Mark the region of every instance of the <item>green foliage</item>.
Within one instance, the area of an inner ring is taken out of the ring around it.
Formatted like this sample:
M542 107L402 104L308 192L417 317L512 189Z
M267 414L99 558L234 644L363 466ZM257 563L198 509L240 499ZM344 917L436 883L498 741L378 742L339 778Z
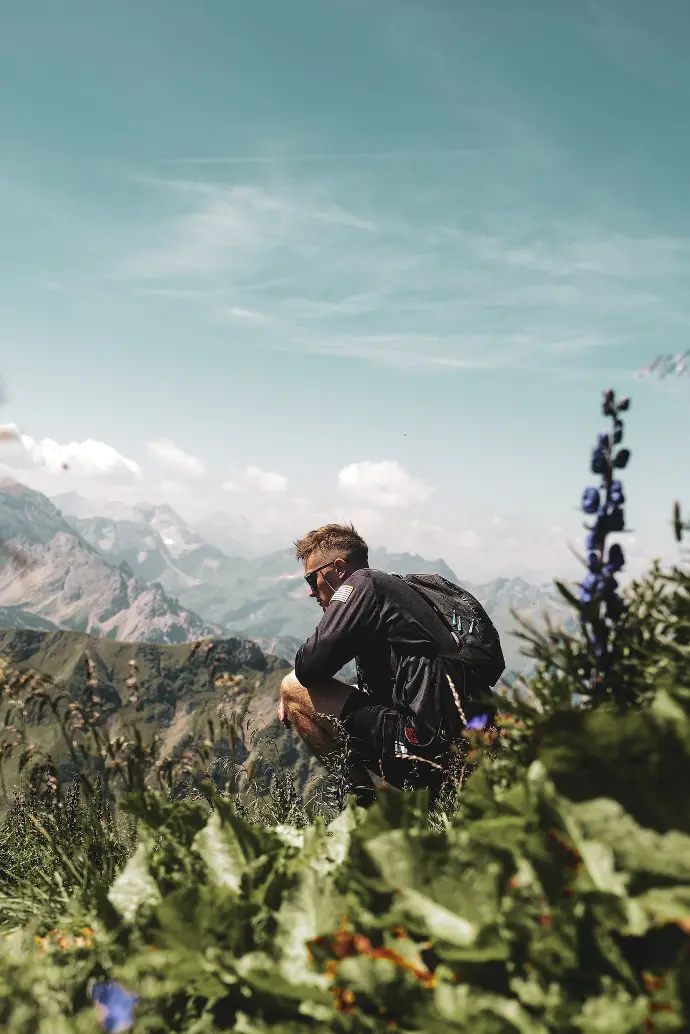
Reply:
M100 783L95 777L52 792L28 762L23 776L34 797L22 797L5 816L0 857L0 908L7 936L0 950L0 1023L22 1033L96 1031L89 991L92 981L118 981L140 996L134 1031L204 1034L227 1030L248 1034L356 1034L394 1029L419 1034L467 1031L473 1034L618 1034L689 1029L690 1019L690 768L690 577L657 569L628 589L628 608L612 639L613 691L601 700L582 695L585 643L561 628L540 636L525 630L538 669L499 720L499 731L466 733L463 789L449 781L441 808L430 816L425 793L380 792L375 806L365 811L350 803L334 818L318 807L305 808L285 774L272 782L273 798L217 784L207 753L192 739L168 780L158 777L156 756L138 748L139 777Z

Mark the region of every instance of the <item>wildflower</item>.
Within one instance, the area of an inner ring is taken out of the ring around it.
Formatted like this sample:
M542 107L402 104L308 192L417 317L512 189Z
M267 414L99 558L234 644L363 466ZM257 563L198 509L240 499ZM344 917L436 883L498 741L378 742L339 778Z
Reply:
M584 491L582 499L582 509L585 513L592 514L596 513L600 505L600 495L597 489L592 487L588 487Z
M625 501L622 484L619 480L612 480L609 493L609 500L611 504L617 507L621 506Z
M611 435L604 433L598 435L597 444L592 452L591 471L602 475L601 489L586 488L582 497L581 508L585 513L596 514L595 524L589 528L586 543L588 572L581 583L579 598L583 605L605 604L605 617L612 623L618 621L624 610L623 600L616 594L617 584L614 575L623 568L625 560L621 546L613 544L604 563L605 540L608 534L625 531L625 516L623 510L625 496L621 482L612 477L613 470L626 467L630 457L629 449L619 449L614 455L612 446L621 442L623 435L623 422L618 414L629 409L630 401L627 397L617 403L612 389L607 389L603 396L602 413L613 419L613 431ZM608 630L599 606L599 611L590 609L581 623L591 625L591 639L596 661L593 674L594 684L600 684L600 667L607 653Z
M96 1006L100 1024L108 1034L117 1034L128 1029L133 1025L135 1007L139 999L137 995L130 993L118 983L113 982L97 983L92 987L91 996Z
M475 716L468 721L466 725L466 729L477 730L483 730L486 726L488 722L488 714L481 714Z

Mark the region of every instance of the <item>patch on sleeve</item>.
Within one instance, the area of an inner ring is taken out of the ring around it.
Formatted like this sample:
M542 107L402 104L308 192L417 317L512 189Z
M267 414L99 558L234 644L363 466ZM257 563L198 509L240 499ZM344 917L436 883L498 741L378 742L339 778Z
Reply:
M344 584L335 592L331 598L331 602L336 601L345 603L354 590L354 586L349 584Z

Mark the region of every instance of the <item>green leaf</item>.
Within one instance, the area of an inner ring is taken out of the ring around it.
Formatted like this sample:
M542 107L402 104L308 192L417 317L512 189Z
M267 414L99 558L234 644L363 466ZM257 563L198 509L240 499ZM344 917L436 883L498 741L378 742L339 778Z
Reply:
M609 980L609 988L607 993L587 999L578 1015L573 1018L573 1027L587 1034L635 1034L643 1029L643 1025L648 1016L649 1000L644 996L632 996L621 987L612 985Z
M657 926L670 923L682 924L686 932L690 932L690 886L657 887L650 890L635 899Z
M613 851L620 866L633 872L657 874L672 879L690 881L690 836L676 831L661 834L640 826L625 810L619 802L604 798L599 798L572 806L572 813L588 837L606 843Z
M463 948L470 947L477 937L478 927L436 902L426 895L409 887L401 890L396 906L403 915L416 922L426 930L431 938Z
M434 999L434 1013L448 1024L447 1030L470 1031L474 1034L492 1034L500 1032L516 1032L516 1034L549 1034L548 1028L521 1006L517 1000L499 995L477 990L466 984L456 986L442 981L436 988Z
M161 894L157 884L150 872L149 863L149 848L147 842L142 840L120 874L115 880L108 893L107 898L126 923L132 923L139 909L144 905L157 905L161 900Z
M216 809L212 814L206 824L195 836L192 847L201 857L208 868L210 880L216 885L239 893L244 875L248 869L247 860L243 848L236 834L234 824L222 821L220 814Z
M297 884L286 893L276 917L277 929L274 946L279 962L279 969L284 978L293 984L308 985L323 988L327 986L324 976L312 967L309 959L308 942L313 939L333 932L337 927L342 910L330 877L321 875L311 868L300 872Z

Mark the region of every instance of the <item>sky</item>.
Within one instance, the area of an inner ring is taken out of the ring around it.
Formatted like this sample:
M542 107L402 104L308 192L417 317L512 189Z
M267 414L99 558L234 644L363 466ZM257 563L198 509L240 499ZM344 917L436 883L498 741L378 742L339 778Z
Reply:
M631 533L620 538L635 574L657 556L669 562L676 556L670 525L673 499L689 500L690 378L636 379L633 373L659 354L685 351L690 339L690 195L687 190L690 8L686 0L581 0L375 0L125 0L103 5L81 0L6 0L0 35L0 371L7 395L0 418L19 427L22 441L1 446L2 471L52 495L72 490L99 500L168 502L189 520L220 512L231 530L242 518L278 546L327 521L352 520L372 543L444 558L467 579L520 575L541 581L580 570L571 552L582 548L581 492L590 483L589 454L604 423L599 400L605 387L633 397L624 435L633 457L623 476Z

